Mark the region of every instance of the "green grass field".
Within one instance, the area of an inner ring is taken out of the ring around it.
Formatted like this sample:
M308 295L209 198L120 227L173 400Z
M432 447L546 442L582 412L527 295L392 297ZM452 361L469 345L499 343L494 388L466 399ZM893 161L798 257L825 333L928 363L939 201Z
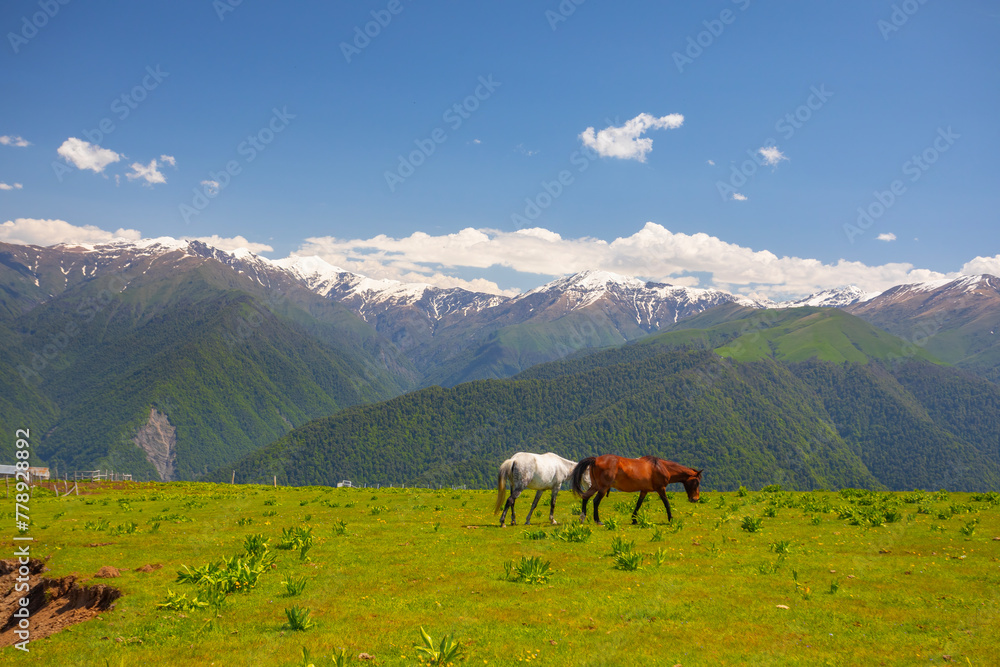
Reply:
M643 528L627 523L635 495L614 493L602 504L602 520L617 519L616 529L586 523L592 533L582 543L560 539L577 520L579 501L564 491L557 502L558 527L547 525L547 495L536 513L537 526L499 528L492 510L496 492L460 490L285 488L177 483L169 484L117 484L61 499L38 489L31 501L35 557L50 556L48 577L75 574L88 579L104 565L121 569L121 578L94 580L119 586L124 594L112 612L31 644L29 656L10 647L0 650L0 663L60 665L330 665L337 649L346 648L347 664L418 665L421 626L437 641L450 633L462 648L456 665L896 665L945 664L995 665L1000 655L1000 495L959 493L779 492L704 493L698 505L676 493L672 525L658 501L647 501ZM244 552L245 536L263 533L276 560L250 591L228 594L220 608L177 611L157 607L172 592L194 598L200 586L176 581L182 566L197 568ZM314 542L302 560L300 550L279 550L284 529L312 527ZM286 608L308 608L315 626L303 631L289 630ZM527 573L529 581L515 580L523 556L550 563L548 574ZM303 592L289 596L283 580L305 578ZM521 523L532 496L526 493L517 504ZM133 569L157 562L164 567L144 574ZM312 656L303 663L303 646Z

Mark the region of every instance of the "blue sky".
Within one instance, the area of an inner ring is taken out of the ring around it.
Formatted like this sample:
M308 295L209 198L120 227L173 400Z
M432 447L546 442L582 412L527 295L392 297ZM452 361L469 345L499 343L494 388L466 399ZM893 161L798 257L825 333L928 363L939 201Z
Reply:
M853 3L729 0L693 3L521 2L485 3L356 2L275 4L256 1L105 3L15 1L0 8L0 91L0 237L42 244L130 236L216 237L222 247L244 241L271 258L304 252L370 275L496 290L528 289L558 274L597 267L671 282L780 295L856 282L867 289L965 271L1000 273L997 214L1000 78L1000 7L978 0ZM683 123L600 143L601 132L642 116L654 120L680 113ZM602 157L580 137L593 129ZM633 150L642 139L652 139L649 151ZM767 165L760 149L776 149Z

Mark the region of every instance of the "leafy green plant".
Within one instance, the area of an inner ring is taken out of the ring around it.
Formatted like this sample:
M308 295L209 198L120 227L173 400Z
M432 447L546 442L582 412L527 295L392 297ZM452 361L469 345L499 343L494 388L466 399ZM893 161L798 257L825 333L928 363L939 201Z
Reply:
M667 552L661 547L656 550L653 554L655 560L658 567L663 565L665 561L667 556Z
M168 589L167 595L165 601L156 605L159 608L174 611L194 611L208 606L208 602L199 599L197 595L190 599L184 594L179 595Z
M763 487L761 491L765 493L774 493L781 492L782 488L780 484L771 484Z
M346 522L342 520L338 520L333 526L333 530L335 535L342 536L346 534L346 530L347 526Z
M549 536L543 529L537 529L539 530L527 531L523 532L523 538L531 540L540 540L545 539Z
M605 519L604 523L607 530L613 531L617 529L619 525L617 519L613 517Z
M263 512L262 516L266 517L270 517L278 515L277 514L276 510L267 510Z
M431 665L445 665L451 663L460 657L462 648L459 643L454 641L451 634L444 636L439 644L436 645L431 636L420 626L420 633L423 644L413 646L421 656L422 660Z
M663 540L663 533L659 527L655 527L650 539L651 542L659 542Z
M289 577L282 580L281 584L285 589L286 596L296 596L302 593L307 583L306 577L295 579Z
M777 554L790 554L792 549L792 542L785 540L781 540L772 543L768 546L770 551Z
M810 524L816 526L821 524L823 519L819 516L813 516L810 521Z
M630 551L634 551L635 546L635 542L633 541L626 542L622 536L617 536L612 540L611 547L611 555L615 556L623 552Z
M647 511L643 510L637 514L635 518L637 526L642 529L650 528L654 525Z
M287 620L285 627L293 631L305 631L315 626L315 622L310 617L310 609L295 606L284 610Z
M111 535L119 536L120 535L131 535L141 531L138 530L138 524L129 520L127 523L120 524L110 531Z
M263 534L258 533L259 534L246 535L243 544L244 552L252 556L266 552L268 550L270 539L265 537Z
M763 514L764 517L772 518L777 516L777 507L773 506L769 506L764 509Z
M839 582L835 581L831 582L830 587L829 594L833 595L834 594L839 590Z
M254 523L254 519L250 517L243 517L238 520L237 523L238 526L243 526L250 525Z
M265 506L273 506L277 505L277 500L275 499L267 499L263 502Z
M346 654L346 648L342 647L334 652L332 656L335 667L345 667L351 657Z
M969 538L971 538L974 534L979 521L978 517L968 522L963 526L959 528L959 532Z
M737 491L737 495L740 497L746 497L749 493L749 492L746 488L746 487L741 485Z
M376 516L389 511L389 507L384 505L375 505L370 508L370 515Z
M534 584L542 584L547 583L548 579L551 575L551 563L548 561L542 561L540 557L535 556L531 557L522 556L519 562L509 561L504 562L505 575L505 579L513 581Z
M102 518L96 521L87 521L84 526L86 530L103 531L110 529L110 524L108 520Z
M761 518L756 518L749 516L745 516L741 523L741 527L744 531L752 533L758 532L762 529L763 521Z
M566 542L574 542L576 543L585 542L591 537L592 532L590 527L575 522L570 523L554 534L557 539Z
M643 554L633 551L623 551L618 553L614 556L615 568L624 571L634 571L640 569L643 561Z

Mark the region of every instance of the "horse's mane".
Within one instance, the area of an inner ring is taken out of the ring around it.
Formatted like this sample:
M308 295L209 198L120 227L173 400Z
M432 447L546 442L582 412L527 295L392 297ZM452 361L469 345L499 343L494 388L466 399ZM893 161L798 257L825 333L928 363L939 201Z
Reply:
M662 470L665 469L678 469L692 475L698 474L696 470L687 466L682 465L672 461L669 461L653 455L648 455L641 457L641 460L647 461Z

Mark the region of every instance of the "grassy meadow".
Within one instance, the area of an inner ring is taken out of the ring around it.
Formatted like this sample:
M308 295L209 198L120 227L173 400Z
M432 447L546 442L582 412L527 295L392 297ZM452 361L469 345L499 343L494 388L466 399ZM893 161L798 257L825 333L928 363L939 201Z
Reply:
M689 504L681 491L673 495L671 524L657 498L648 499L639 526L628 524L635 494L612 493L601 506L605 526L578 526L579 501L565 490L558 498L557 526L548 525L547 494L536 512L535 525L500 528L492 510L496 492L473 490L282 488L199 483L143 484L123 483L83 489L82 495L57 498L47 489L37 489L31 501L34 557L49 556L47 577L74 574L89 580L103 565L121 569L120 578L92 580L119 586L124 594L111 612L31 644L29 656L8 647L0 650L0 663L59 665L333 665L342 647L348 664L411 665L430 659L416 650L422 626L437 645L449 634L461 649L455 665L838 665L997 664L1000 648L1000 495L938 492L880 493L861 491L791 493L778 490L703 493L701 504ZM220 573L203 566L240 555L264 568L257 575L229 580L231 593L213 599L208 592ZM295 618L309 629L292 630L286 609L309 609ZM517 502L522 523L532 497L530 491ZM185 565L201 582L177 580ZM211 604L187 610L181 596ZM147 563L164 566L151 572L134 571ZM175 608L162 607L170 590Z

